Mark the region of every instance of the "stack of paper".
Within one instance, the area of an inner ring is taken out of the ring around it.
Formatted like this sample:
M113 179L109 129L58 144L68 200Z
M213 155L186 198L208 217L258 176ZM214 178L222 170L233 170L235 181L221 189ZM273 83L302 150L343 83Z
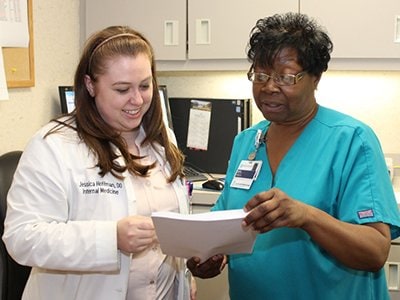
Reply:
M198 256L203 262L214 255L219 254L250 253L252 252L256 236L255 232L249 229L245 231L242 227L242 222L246 214L243 210L239 209L185 215L171 212L154 212L152 216L159 242L163 253L172 256L188 258Z

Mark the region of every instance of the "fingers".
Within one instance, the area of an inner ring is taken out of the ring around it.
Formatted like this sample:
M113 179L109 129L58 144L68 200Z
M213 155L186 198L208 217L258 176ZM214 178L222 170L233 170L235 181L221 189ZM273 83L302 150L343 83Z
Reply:
M270 190L257 194L251 199L247 202L244 208L245 211L248 212L257 207L262 203L271 199L274 197L274 193L272 188L271 190Z
M200 258L196 257L191 257L193 258L188 259L186 264L189 270L194 270L196 267L200 262Z
M245 218L244 217L244 222L245 226L252 225L258 221L263 218L269 218L268 220L266 219L263 221L268 221L270 224L273 220L274 215L269 215L272 211L276 209L278 205L278 201L275 198L275 193L271 190L266 192L260 193L256 195L246 204L245 209L249 212Z
M222 264L224 260L224 256L222 255L215 255L203 263L200 263L200 259L198 257L194 257L188 260L187 262L187 266L190 271L191 271L192 275L203 279L215 277L221 273L221 264Z
M281 219L284 215L286 209L287 201L284 200L287 199L287 195L278 189L274 188L273 189L260 193L256 195L251 199L250 199L246 205L246 209L250 209L249 212L243 221L243 226L247 227L251 226L252 229L261 233L267 232L274 228L280 227Z
M150 218L146 217L138 216L131 216L122 219L117 222L117 238L118 248L123 251L130 253L140 252L144 250L151 245L157 242L157 238L153 224Z
M289 227L293 228L300 227L306 222L309 209L309 206L300 201L292 198L282 191L276 188L257 194L245 205L247 209L251 208L243 221L243 226L249 227L261 233L269 231L276 228L285 227Z
M267 215L257 220L256 222L252 223L252 226L253 230L257 231L260 233L264 233L269 231L275 228L279 227L279 217L274 217L270 215Z
M151 217L139 216L132 216L131 219L131 225L137 226L138 230L139 229L147 230L154 229L154 225L152 220Z

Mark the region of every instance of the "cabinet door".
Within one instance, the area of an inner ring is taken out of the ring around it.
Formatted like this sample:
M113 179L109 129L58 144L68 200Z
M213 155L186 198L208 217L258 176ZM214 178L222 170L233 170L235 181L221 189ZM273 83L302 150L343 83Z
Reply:
M220 0L188 0L188 25L189 31L188 40L189 44L188 55L188 59L241 59L246 58L246 48L248 41L250 32L258 19L276 13L281 13L291 11L298 12L298 1L290 0L253 0L249 1L237 0L226 1Z
M322 4L320 0L300 0L300 11L313 17L326 28L333 42L334 46L332 57L337 58L400 58L400 0L354 0L350 1L346 0L324 1Z
M186 60L186 0L170 0L166 1L148 0L137 1L125 0L87 0L82 3L83 6L85 38L95 31L99 30L111 25L127 25L143 33L153 46L157 60Z

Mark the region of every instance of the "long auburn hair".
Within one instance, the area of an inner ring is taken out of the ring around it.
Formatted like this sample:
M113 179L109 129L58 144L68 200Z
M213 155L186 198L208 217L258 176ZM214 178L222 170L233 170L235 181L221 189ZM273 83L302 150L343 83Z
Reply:
M179 176L183 176L183 163L184 157L182 153L170 140L163 119L155 67L154 52L148 40L141 34L135 30L126 26L111 26L92 35L86 43L75 73L74 83L75 101L75 110L69 114L68 120L54 119L58 124L48 134L54 133L65 126L76 130L79 137L97 157L97 165L100 169L99 175L103 176L110 172L117 178L122 178L122 173L128 169L131 173L141 176L147 176L149 169L153 168L155 164L149 165L143 165L138 162L139 157L130 154L126 143L119 133L102 119L97 109L94 99L89 93L86 87L84 78L87 74L95 82L98 76L106 72L105 62L113 57L124 56L134 56L145 53L151 62L153 93L152 102L142 121L142 125L146 133L142 146L156 143L164 147L166 159L171 168L171 174L167 182L172 182ZM118 149L125 161L125 166L121 166L115 161L118 156L114 147ZM76 127L72 124L75 120Z

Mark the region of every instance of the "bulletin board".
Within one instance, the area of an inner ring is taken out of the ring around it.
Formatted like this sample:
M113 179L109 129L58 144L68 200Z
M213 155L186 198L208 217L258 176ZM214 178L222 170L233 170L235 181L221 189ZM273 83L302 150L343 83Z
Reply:
M2 48L4 61L5 72L7 84L7 88L32 87L35 85L34 70L34 61L33 38L32 4L32 0L27 0L28 17L29 35L29 44L28 48L14 48L10 47L6 48Z

